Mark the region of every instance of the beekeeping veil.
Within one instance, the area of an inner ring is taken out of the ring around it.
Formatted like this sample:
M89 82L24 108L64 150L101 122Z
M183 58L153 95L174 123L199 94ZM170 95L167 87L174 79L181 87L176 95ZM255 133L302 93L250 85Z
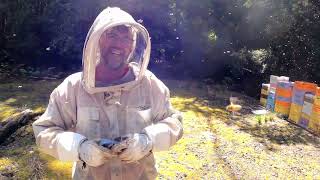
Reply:
M149 61L151 45L148 31L140 24L135 21L132 16L119 8L106 8L97 16L87 35L83 50L83 67L82 82L85 88L90 94L109 91L114 91L122 89L126 90L131 88L138 84L145 72ZM109 42L107 51L102 44L105 43L102 38L107 41L116 42L114 44ZM118 49L116 43L121 45L127 45L127 51L121 49ZM122 37L112 31L119 29ZM105 51L111 55L104 55Z

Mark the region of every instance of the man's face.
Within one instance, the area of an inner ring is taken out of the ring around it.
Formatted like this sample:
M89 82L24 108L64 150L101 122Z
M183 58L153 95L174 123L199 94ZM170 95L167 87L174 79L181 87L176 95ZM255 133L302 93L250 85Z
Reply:
M102 62L109 68L112 70L117 70L123 67L126 63L126 61L129 55L132 50L133 42L133 36L130 28L125 26L116 26L111 29L104 32L101 37L99 41L100 50L102 58Z

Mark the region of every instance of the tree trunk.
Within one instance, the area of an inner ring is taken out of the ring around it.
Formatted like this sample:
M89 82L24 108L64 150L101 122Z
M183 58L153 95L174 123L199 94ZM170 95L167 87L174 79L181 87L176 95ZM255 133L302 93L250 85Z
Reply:
M32 110L28 109L18 114L12 116L3 121L0 125L0 144L1 144L17 130L21 127L26 125L37 116L41 115L43 112L44 111L38 112L33 112Z

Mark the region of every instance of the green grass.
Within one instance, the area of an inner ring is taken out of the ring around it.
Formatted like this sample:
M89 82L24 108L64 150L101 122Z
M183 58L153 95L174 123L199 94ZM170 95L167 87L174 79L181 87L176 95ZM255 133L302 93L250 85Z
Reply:
M58 81L17 81L13 83L5 83L1 84L0 89L0 121L5 119L11 115L15 113L28 108L34 110L38 110L42 108L45 108L48 102L48 99L52 90L62 81L60 80Z

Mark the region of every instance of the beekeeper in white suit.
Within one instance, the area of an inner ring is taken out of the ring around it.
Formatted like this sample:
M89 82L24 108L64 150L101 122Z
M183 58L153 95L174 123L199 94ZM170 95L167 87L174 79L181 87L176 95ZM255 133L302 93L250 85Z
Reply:
M73 74L66 78L51 94L48 106L45 112L38 120L33 123L33 127L37 144L42 151L53 156L62 161L75 161L72 175L74 179L155 179L157 174L153 152L167 150L181 138L183 132L181 115L170 106L168 88L154 75L146 69L149 61L151 44L148 31L133 19L132 16L118 8L106 8L97 17L87 35L83 50L83 72ZM118 140L116 144L111 147L107 148L100 144L102 139Z

